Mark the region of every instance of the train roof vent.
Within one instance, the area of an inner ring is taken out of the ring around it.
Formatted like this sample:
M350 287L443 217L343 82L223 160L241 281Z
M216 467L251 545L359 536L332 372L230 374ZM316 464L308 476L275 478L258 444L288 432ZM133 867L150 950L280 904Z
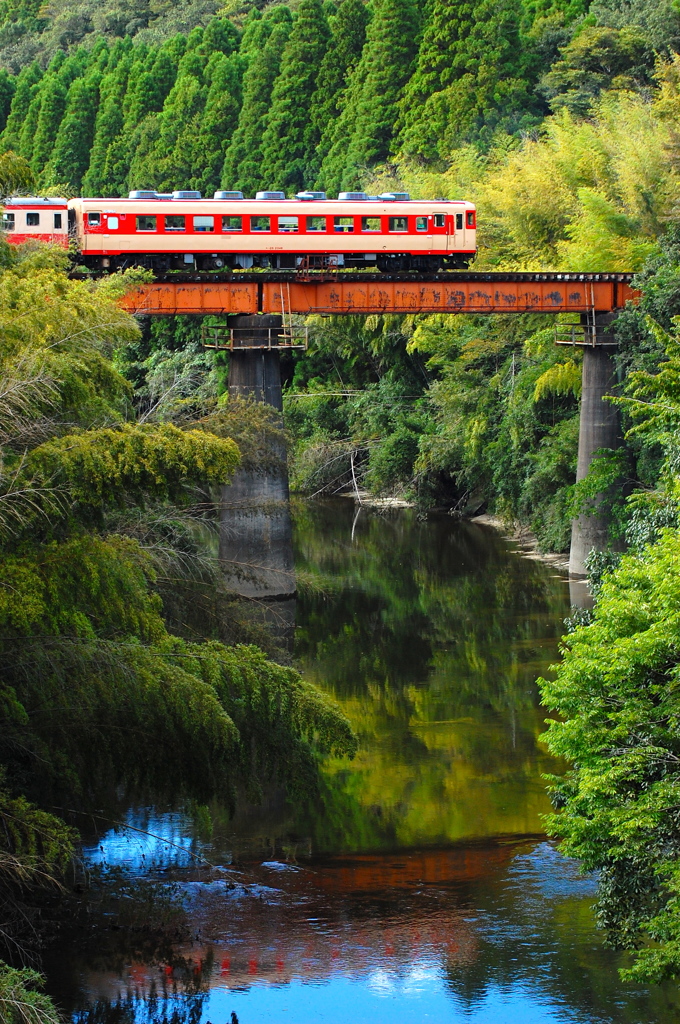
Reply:
M308 201L313 200L327 200L326 192L320 191L309 191L305 190L297 193L295 199Z
M380 194L377 198L382 201L410 201L410 194L405 192L391 192Z
M200 200L202 197L200 191L186 190L174 190L171 197L175 200Z
M256 200L285 200L286 197L284 191L258 191L255 196Z
M242 200L244 197L241 191L218 190L214 194L213 198L216 200Z
M173 198L173 194L171 193L157 193L157 198L160 200L169 200Z
M339 192L338 199L342 201L361 201L369 199L365 192Z
M148 190L135 190L129 192L128 198L132 200L149 200L158 198L158 194L156 191Z

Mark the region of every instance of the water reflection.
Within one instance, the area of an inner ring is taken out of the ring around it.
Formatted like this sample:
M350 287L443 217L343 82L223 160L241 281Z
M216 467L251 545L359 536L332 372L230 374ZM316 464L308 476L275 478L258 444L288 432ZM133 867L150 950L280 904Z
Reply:
M679 1006L673 989L622 987L616 973L617 957L603 949L589 910L594 885L545 843L528 846L493 845L459 850L413 852L402 856L366 855L297 867L270 861L248 871L229 871L184 881L181 886L191 923L191 939L178 945L173 963L150 964L132 961L119 972L86 970L76 961L70 967L79 990L75 1018L80 1024L165 1021L228 1022L233 1011L242 1024L286 1021L356 1022L434 1020L449 1022L525 1021L622 1024L675 1020Z
M554 660L569 601L567 581L542 564L519 557L494 530L445 518L420 522L409 509L387 517L364 513L355 524L350 503L337 502L311 507L298 514L294 536L298 571L307 582L299 600L296 660L306 676L338 699L359 734L362 749L352 765L339 761L327 765L322 811L317 803L297 823L298 831L311 833L316 851L388 849L490 836L541 834L541 815L549 809L541 775L556 768L538 741L546 714L538 707L535 680Z
M241 468L236 472L232 482L222 488L221 501L219 555L231 589L236 593L251 600L243 609L251 620L265 627L284 649L292 649L296 614L295 594L296 590L287 471L284 451L281 466L261 472Z
M241 805L234 820L214 806L212 834L203 833L190 814L131 811L127 821L135 828L101 835L88 851L89 860L129 866L173 889L183 922L168 954L142 955L140 934L127 933L115 914L59 950L49 966L49 987L79 1024L230 1024L232 1012L241 1023L411 1024L422 1021L482 1024L670 1024L680 1013L676 989L623 986L616 975L621 959L603 947L590 910L595 884L539 837L547 804L540 773L555 767L538 741L544 726L534 681L554 658L569 600L567 583L542 564L522 559L493 531L444 518L421 523L408 511L386 518L361 513L356 523L349 501L297 510L294 539L301 591L294 657L307 676L336 697L359 731L361 747L355 762L333 761L325 767L320 793L287 804L281 792L269 793L261 809ZM166 853L145 832L175 844ZM217 867L196 867L198 854Z

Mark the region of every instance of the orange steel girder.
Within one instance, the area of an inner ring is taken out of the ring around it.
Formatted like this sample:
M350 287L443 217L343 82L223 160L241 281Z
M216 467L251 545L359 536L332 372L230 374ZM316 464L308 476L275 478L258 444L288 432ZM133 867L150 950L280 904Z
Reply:
M628 300L637 301L637 294L626 280L570 280L557 275L538 275L535 280L504 278L494 275L492 280L465 279L424 281L420 280L371 280L361 275L310 280L289 277L274 281L267 275L254 275L247 279L175 281L167 279L139 286L125 297L122 304L129 312L152 315L258 313L291 314L472 313L562 313L605 313L623 307Z

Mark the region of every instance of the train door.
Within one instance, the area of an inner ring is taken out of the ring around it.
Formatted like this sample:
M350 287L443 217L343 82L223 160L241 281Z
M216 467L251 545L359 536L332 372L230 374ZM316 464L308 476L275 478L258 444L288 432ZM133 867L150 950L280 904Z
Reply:
M462 211L451 214L447 217L448 225L447 251L454 252L464 247L464 215Z
M437 252L446 251L449 243L447 225L447 215L443 212L438 212L431 215L430 221L432 236L431 250Z

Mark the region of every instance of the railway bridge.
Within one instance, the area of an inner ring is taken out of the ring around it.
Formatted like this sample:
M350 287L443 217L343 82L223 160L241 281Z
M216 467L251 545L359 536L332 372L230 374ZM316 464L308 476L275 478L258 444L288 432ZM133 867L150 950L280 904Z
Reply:
M616 448L623 442L617 408L604 400L616 383L612 354L617 341L610 327L620 309L638 299L629 273L520 273L444 272L436 274L400 274L300 271L296 272L242 272L206 274L168 273L133 289L122 302L130 313L145 315L209 315L225 317L223 326L211 329L209 344L230 351L229 391L233 394L250 394L280 409L282 405L280 366L280 352L302 345L300 329L293 324L293 315L452 314L545 313L574 315L573 324L556 331L556 343L582 346L584 357L577 474L577 481L586 475L595 451L601 448ZM607 544L607 524L600 515L581 515L572 525L570 574L584 576L584 559L592 547L600 550Z

